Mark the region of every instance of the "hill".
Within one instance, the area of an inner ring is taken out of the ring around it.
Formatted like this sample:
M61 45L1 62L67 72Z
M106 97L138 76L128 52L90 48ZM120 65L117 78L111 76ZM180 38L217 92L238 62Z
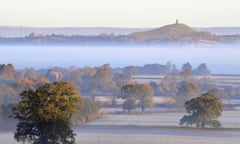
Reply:
M217 39L217 36L208 32L206 32L198 31L184 24L174 23L176 24L172 24L164 26L160 28L154 29L149 31L139 32L133 33L129 35L141 41L150 42L161 42L159 43L165 42L170 43L168 42L175 43L205 43L209 44L216 43Z
M162 39L168 37L178 37L186 35L190 35L196 32L198 32L197 31L188 26L184 24L170 24L172 25L167 25L160 28L154 29L149 31L139 32L133 33L129 35L131 36L143 39Z

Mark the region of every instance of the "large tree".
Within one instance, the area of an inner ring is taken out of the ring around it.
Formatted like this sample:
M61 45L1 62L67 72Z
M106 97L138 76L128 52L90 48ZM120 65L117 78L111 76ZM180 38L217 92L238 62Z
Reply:
M17 105L17 106L13 108L13 117L19 121L17 127L17 131L15 134L15 139L23 141L29 139L35 142L39 141L42 143L47 143L50 141L47 136L45 131L47 130L49 125L55 125L59 122L62 126L64 122L67 126L71 117L77 110L77 106L82 104L82 100L79 94L74 90L74 86L68 82L56 82L44 85L35 90L27 90L21 93L21 99Z
M204 128L206 125L214 127L221 127L221 123L216 119L220 116L221 116L222 110L222 104L219 98L215 97L216 96L212 93L205 93L200 97L194 98L190 100L185 103L185 107L188 114L183 116L180 121L180 125L191 125L196 124L196 127L200 127Z
M147 84L130 84L122 87L119 96L121 98L126 99L126 100L123 106L123 109L127 109L129 112L136 107L137 101L138 100L142 111L144 111L146 109L144 108L151 107L153 102L152 96L153 98L153 91L151 87Z

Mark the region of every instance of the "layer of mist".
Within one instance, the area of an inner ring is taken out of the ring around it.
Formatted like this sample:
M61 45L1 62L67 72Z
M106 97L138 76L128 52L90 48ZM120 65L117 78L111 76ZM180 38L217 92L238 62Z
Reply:
M61 46L11 46L0 46L1 53L0 54L0 63L12 63L17 69L28 68L48 68L57 66L58 67L68 67L73 65L78 67L91 66L97 66L101 65L105 63L109 63L113 67L122 67L131 65L140 66L147 64L152 64L156 63L163 64L170 62L180 68L184 63L189 62L195 67L202 63L206 63L211 70L213 74L240 74L239 52L240 52L239 48L236 46L218 46L186 47L180 46L182 47L173 46L175 47L148 47L144 46L140 47L83 47L71 46L67 47Z

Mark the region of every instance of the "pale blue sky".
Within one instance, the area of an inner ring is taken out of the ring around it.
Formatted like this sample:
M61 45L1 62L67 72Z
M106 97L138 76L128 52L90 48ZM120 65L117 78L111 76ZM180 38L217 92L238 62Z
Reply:
M47 27L51 26L64 27L75 26L80 27L84 26L91 27L107 26L116 27L157 27L175 22L175 19L179 19L180 22L185 23L191 26L198 27L225 26L240 26L240 0L0 0L0 26L28 26Z

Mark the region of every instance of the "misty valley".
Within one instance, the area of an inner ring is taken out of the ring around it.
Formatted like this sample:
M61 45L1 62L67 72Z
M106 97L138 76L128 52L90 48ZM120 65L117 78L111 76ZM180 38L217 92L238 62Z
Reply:
M186 0L92 0L2 0L0 6L0 132L0 144L121 144L239 144L240 140L240 18L239 0L215 1L204 0L200 1Z
M176 20L175 23L152 29L76 28L38 28L0 27L5 33L0 39L0 138L2 143L65 144L81 143L92 144L127 144L131 143L136 144L178 143L182 144L195 143L219 144L224 143L234 144L239 143L240 137L240 76L239 49L240 35L236 34L237 28L220 28L216 30L228 30L221 34L198 30ZM108 32L112 30L118 30L118 34ZM94 34L88 35L89 29ZM214 30L214 28L204 29L205 30Z
M203 46L185 45L161 46L113 46L91 46L87 47L81 46L71 46L1 45L0 62L0 107L0 138L3 143L52 143L75 143L98 144L142 143L146 144L165 143L229 143L233 144L238 143L240 134L239 116L240 112L240 65L238 61L238 45L219 45ZM69 109L76 109L68 112L64 108L70 106L70 103L65 103L65 96L75 96L75 93L80 100L75 99L72 103L80 102ZM213 116L205 118L203 111ZM203 105L201 101L206 104L210 103L215 106ZM199 104L199 108L194 107Z

